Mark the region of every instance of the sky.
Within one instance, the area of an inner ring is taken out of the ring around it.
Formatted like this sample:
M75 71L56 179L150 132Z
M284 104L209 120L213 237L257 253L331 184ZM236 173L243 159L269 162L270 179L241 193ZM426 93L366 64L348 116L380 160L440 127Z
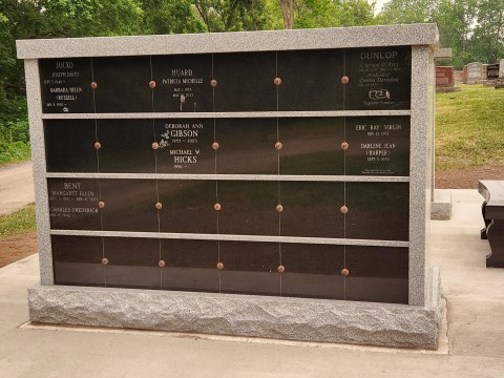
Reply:
M388 2L388 0L378 0L376 1L375 14L378 14L380 11L384 3ZM369 3L373 2L371 1L373 0L368 0Z

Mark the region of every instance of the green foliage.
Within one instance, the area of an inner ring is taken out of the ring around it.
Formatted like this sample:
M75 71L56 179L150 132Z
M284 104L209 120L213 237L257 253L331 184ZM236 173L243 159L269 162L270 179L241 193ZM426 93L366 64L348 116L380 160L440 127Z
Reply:
M473 39L475 43L472 50L474 60L490 63L498 62L499 58L504 58L504 5L502 0L481 0L478 6L477 13L478 24L474 28Z
M194 7L206 27L206 31L213 32L250 30L263 30L272 27L270 20L272 14L272 10L267 1L263 0L193 0Z
M7 163L11 163L14 162L27 160L31 157L31 153L29 144L21 142L0 142L0 165Z
M145 0L141 3L144 14L142 25L142 31L146 34L168 34L197 33L205 31L205 26L202 20L196 14L194 10L193 1L187 0Z
M365 0L303 0L296 2L296 7L297 13L294 24L296 28L310 28L333 27L365 25L370 25L376 23L373 13L374 5Z
M501 0L391 0L384 8L378 18L383 23L404 23L437 22L440 33L440 46L452 48L453 54L452 64L458 69L462 69L464 64L474 61L479 61L485 63L494 63L504 56L504 8Z
M462 91L449 93L437 93L436 109L436 164L438 170L463 168L473 166L482 166L488 164L504 164L504 134L501 129L504 124L504 90L497 90L492 87L484 87L477 85L462 85Z
M374 16L374 3L370 4L367 0L347 0L345 1L339 1L339 5L337 8L337 17L340 21L340 26L361 26L377 24L378 20Z
M392 0L385 4L379 16L380 22L386 24L404 24L417 23L432 22L434 14L438 6L439 0Z
M8 215L0 216L0 236L6 236L22 234L28 232L36 230L35 212L35 208L34 204L30 204L16 212Z
M440 29L440 44L444 47L451 47L453 52L453 57L452 64L458 69L462 69L464 64L478 60L472 56L471 50L474 48L474 41L472 41L472 28L476 18L478 3L479 0L442 0L439 5L438 12L434 17L433 21L437 22ZM486 57L481 61L486 62Z
M295 28L313 28L337 26L341 25L339 21L336 17L336 3L331 0L304 0L296 3L297 17L294 18L294 24Z
M138 1L134 0L110 0L106 1L96 0L40 0L36 3L38 6L41 23L40 25L41 29L36 37L40 37L40 32L45 37L74 37L120 35L129 35L141 33L141 23L143 15L143 11Z

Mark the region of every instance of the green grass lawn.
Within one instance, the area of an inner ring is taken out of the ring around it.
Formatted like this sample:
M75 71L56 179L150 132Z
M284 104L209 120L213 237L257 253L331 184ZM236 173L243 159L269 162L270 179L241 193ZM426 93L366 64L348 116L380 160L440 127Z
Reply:
M35 213L35 208L34 204L30 204L12 214L0 216L0 237L7 236L23 234L29 232L36 230Z
M484 87L480 85L461 85L462 91L449 93L438 93L436 104L436 169L439 170L464 168L473 166L494 165L504 165L504 89L497 90L492 87Z
M21 142L14 142L7 144L0 144L0 166L12 163L24 161L31 159L31 151L29 145Z

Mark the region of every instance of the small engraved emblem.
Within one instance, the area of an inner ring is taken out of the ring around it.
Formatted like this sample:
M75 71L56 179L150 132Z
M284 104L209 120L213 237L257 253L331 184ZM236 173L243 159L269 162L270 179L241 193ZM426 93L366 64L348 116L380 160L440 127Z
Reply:
M373 100L377 100L390 99L390 92L386 89L370 89L368 93L369 98Z
M169 140L169 132L167 129L165 132L161 134L161 139L159 143L159 148L164 148L170 145Z
M186 101L186 96L184 94L180 94L180 111L183 111L183 107Z

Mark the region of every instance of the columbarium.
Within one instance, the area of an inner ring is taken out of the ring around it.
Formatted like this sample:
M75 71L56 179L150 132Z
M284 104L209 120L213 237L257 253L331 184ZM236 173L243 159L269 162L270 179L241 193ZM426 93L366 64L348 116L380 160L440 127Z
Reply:
M435 24L207 34L40 40L22 40L17 43L19 59L24 59L35 176L41 283L28 291L30 320L34 322L292 339L406 347L436 348L442 310L438 270L425 265L427 225L430 212L431 142L435 83L433 52L439 40Z

